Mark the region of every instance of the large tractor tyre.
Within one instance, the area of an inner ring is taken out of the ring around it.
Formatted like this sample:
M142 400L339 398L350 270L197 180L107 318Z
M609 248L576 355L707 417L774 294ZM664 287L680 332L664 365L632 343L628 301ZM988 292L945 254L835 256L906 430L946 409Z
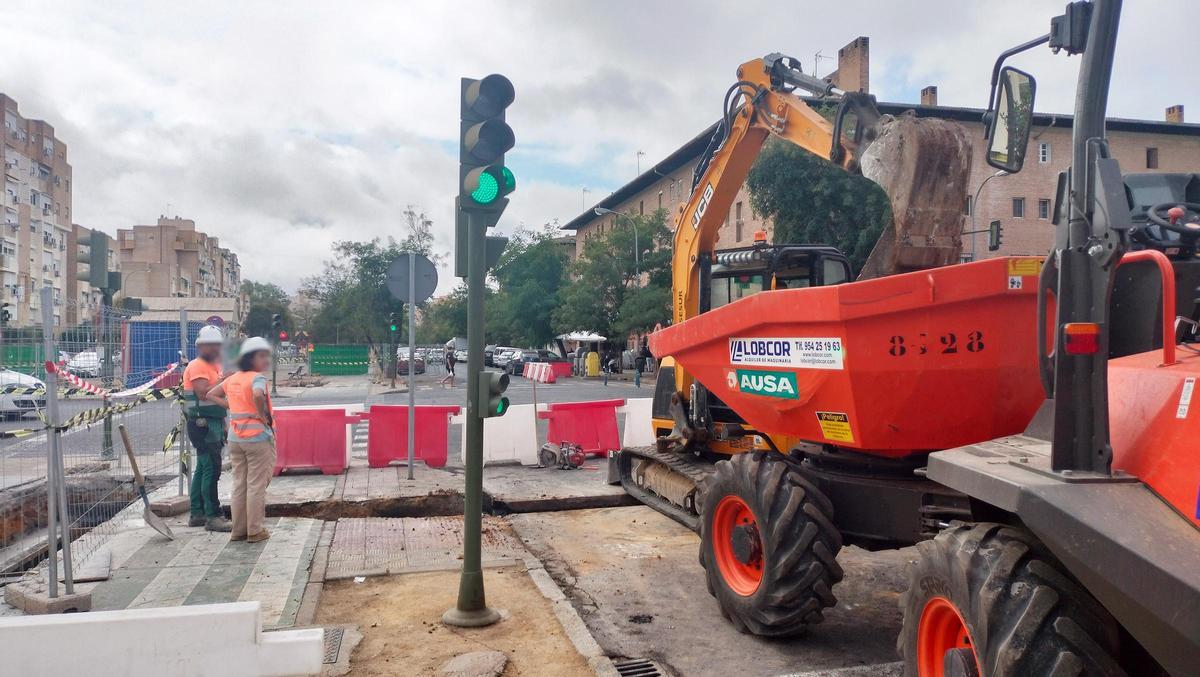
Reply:
M722 614L741 632L764 636L790 636L823 619L822 611L837 604L831 588L844 576L836 556L842 544L841 534L831 522L832 506L828 498L781 460L757 453L744 453L716 464L714 473L704 484L701 518L700 564L705 568L708 591L717 598Z
M919 557L909 574L909 589L899 599L904 622L897 645L908 677L1044 675L1125 675L1116 658L1120 633L1114 620L1080 584L1065 574L1040 542L1024 530L994 523L954 524L932 540L918 543Z

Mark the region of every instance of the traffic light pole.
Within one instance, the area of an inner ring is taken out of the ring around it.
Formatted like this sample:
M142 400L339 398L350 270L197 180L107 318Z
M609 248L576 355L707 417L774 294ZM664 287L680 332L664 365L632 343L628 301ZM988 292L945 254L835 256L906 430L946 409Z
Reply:
M443 614L442 621L448 625L463 627L477 627L489 625L499 620L501 615L486 605L484 582L481 567L483 413L479 409L478 396L483 362L485 318L484 312L486 227L483 215L468 211L463 216L467 220L468 332L466 441L463 451L465 478L464 513L464 554L457 605Z
M103 388L115 390L113 382L113 364L112 357L115 350L115 341L111 335L111 319L114 291L105 287L102 291L101 312L101 320L100 324L102 353L101 362L101 384ZM111 413L103 417L102 428L102 444L101 459L111 459L115 458L113 443L113 432L112 417ZM109 404L106 397L104 401L105 407Z

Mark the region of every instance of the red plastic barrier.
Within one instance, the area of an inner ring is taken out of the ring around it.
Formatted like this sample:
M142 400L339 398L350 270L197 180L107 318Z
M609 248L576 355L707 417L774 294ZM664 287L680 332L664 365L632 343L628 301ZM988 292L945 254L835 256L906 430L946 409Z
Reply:
M538 413L539 418L548 420L548 442L560 445L567 441L581 446L586 454L593 455L606 455L610 451L615 451L621 448L620 438L617 425L616 408L625 404L624 399L615 399L602 401L555 403L547 405L547 410Z
M569 377L572 376L572 364L569 362L554 361L549 363L555 378Z
M319 468L323 474L342 474L347 466L346 425L359 421L359 414L349 415L341 408L324 409L279 409L274 412L277 457L273 475L279 475L285 470L308 468Z
M523 373L523 377L539 383L554 383L556 380L555 375L549 363L528 362L524 364Z
M384 467L397 460L407 461L408 407L395 405L372 405L365 416L370 421L368 439L368 465L373 468ZM414 460L423 461L427 466L439 468L446 465L448 453L448 437L449 417L458 413L461 408L457 406L420 405L415 407L415 445Z

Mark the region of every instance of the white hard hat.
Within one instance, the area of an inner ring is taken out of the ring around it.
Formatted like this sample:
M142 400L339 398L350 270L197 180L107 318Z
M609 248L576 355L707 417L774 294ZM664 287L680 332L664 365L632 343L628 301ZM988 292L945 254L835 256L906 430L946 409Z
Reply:
M262 350L270 351L272 348L269 342L263 337L256 336L246 339L242 344L239 353L239 359L251 353Z
M200 329L195 342L197 346L205 344L223 344L223 339L222 332L218 327L211 325L206 325Z

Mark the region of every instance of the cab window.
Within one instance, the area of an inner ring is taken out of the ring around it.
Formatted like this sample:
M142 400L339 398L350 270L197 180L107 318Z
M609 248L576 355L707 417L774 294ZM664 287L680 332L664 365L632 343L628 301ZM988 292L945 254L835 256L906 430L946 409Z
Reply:
M714 278L711 282L711 293L710 300L711 308L717 308L763 290L763 278L761 274L743 274Z
M849 272L846 264L842 260L830 258L823 258L823 284L828 285L841 284L849 281Z

